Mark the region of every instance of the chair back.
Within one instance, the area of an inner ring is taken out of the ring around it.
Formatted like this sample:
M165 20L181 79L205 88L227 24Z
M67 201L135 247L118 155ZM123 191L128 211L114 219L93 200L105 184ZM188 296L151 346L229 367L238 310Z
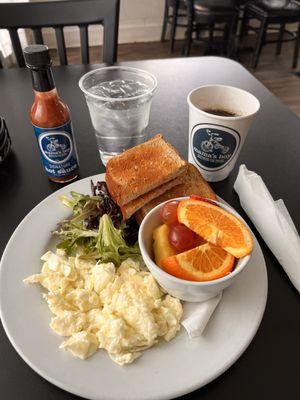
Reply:
M32 29L34 38L36 44L43 44L43 38L41 28L50 27L54 28L55 32L60 65L68 65L63 27L78 25L80 30L81 58L83 64L89 63L88 28L89 25L99 24L103 25L103 38L102 61L109 64L116 62L117 58L118 29L119 21L119 8L120 0L64 0L62 1L39 2L33 3L0 3L0 29L8 29L17 63L19 67L24 67L25 63L18 33L18 28L28 28Z
M180 9L186 9L186 0L166 0L169 7Z
M204 8L212 9L221 9L234 8L238 6L239 6L240 1L236 0L194 0L195 4L198 4Z

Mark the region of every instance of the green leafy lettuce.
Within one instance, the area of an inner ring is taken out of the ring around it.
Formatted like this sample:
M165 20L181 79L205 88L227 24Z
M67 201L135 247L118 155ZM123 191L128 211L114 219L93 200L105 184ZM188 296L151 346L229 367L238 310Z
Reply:
M62 249L70 256L80 253L83 258L100 260L103 262L112 262L116 265L120 265L122 261L130 257L136 257L140 256L140 250L137 242L133 247L127 244L123 237L123 230L115 228L111 219L106 213L100 218L99 229L95 230L87 229L83 227L78 227L76 222L69 221L61 223L60 229L53 233L63 239L57 246L57 248Z

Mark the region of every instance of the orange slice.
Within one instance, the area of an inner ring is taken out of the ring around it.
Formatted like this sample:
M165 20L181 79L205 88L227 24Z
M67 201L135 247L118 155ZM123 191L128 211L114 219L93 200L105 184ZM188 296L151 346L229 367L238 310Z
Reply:
M189 199L180 202L178 208L178 220L192 230L209 242L224 249L229 253L238 258L248 255L253 250L253 239L249 230L245 224L233 215L216 205L204 201L193 199Z
M198 247L174 256L169 256L162 261L162 267L165 271L174 276L185 280L198 281L208 281L220 278L231 272L234 266L235 258L230 254L221 248L208 243L206 243Z

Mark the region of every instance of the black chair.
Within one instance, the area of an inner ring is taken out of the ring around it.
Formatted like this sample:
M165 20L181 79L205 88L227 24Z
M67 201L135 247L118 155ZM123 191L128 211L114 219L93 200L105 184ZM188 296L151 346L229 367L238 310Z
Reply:
M187 23L182 23L184 22L179 23L178 20L183 18L187 19L187 15L186 0L165 0L165 6L164 13L162 30L161 35L161 42L165 41L168 23L171 25L170 38L170 53L173 53L176 35L176 31L177 27L187 27ZM171 10L171 15L170 13Z
M117 58L118 29L119 17L119 0L65 0L63 1L40 2L34 3L0 3L0 29L8 29L17 63L20 68L25 66L22 50L18 34L18 28L31 28L33 32L35 42L38 44L43 44L42 28L47 27L53 27L55 31L60 64L64 65L68 64L67 59L63 27L78 25L80 30L81 54L82 64L89 64L88 26L95 24L102 24L104 29L102 57L103 62L110 64L116 62Z
M221 32L223 36L222 52L229 56L232 53L234 37L237 26L239 8L236 1L228 0L187 0L188 12L188 26L184 46L182 51L183 55L188 56L190 52L191 45L193 40L193 33L196 32L196 39L201 40L200 37L199 32L204 30L209 32L209 37L208 41L210 49L214 40L214 32ZM216 23L220 27L216 27Z
M297 67L300 39L300 4L295 1L285 0L257 0L259 1L248 2L245 8L244 17L241 32L241 38L243 39L247 34L249 30L255 31L257 34L257 38L252 61L252 67L256 68L258 64L262 48L266 43L277 43L276 50L276 54L280 55L282 43L291 40L295 40L294 54L293 59L293 68ZM278 31L278 40L266 40L267 33L268 29ZM285 29L285 25L291 23L298 23L298 29L296 33ZM248 22L254 19L259 20L260 22L260 27L256 28ZM284 34L289 34L289 38L284 39Z

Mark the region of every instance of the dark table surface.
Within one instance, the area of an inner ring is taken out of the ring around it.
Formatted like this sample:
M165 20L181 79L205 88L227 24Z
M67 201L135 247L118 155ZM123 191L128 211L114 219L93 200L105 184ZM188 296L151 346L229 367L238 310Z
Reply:
M299 179L300 165L300 120L238 63L226 59L213 57L132 62L124 64L148 70L157 76L158 88L154 98L150 117L149 134L162 132L168 141L175 145L183 156L187 158L188 128L188 109L186 98L190 90L204 84L215 83L232 85L248 90L261 101L261 109L249 133L234 170L228 179L213 185L216 192L228 202L249 221L243 212L233 188L239 164L245 163L249 169L261 174L275 199L283 198L298 230L300 226L300 211L299 207L300 191ZM257 334L247 350L231 368L217 379L203 388L183 398L222 400L265 398L270 399L300 399L299 372L300 348L300 302L299 295L272 254L254 229L262 247L267 264L269 289L266 311ZM28 70L23 69L0 70L0 113L6 120L13 144L13 153L0 168L0 255L14 230L27 213L42 200L61 186L49 182L44 173L28 114L33 100L31 81ZM80 162L80 177L86 177L105 171L99 160L94 135L85 101L77 84L80 77L95 66L83 66L54 67L54 75L58 90L71 109ZM36 374L17 354L8 340L1 325L0 330L0 398L14 400L40 398L44 400L74 399L78 397L60 390Z

